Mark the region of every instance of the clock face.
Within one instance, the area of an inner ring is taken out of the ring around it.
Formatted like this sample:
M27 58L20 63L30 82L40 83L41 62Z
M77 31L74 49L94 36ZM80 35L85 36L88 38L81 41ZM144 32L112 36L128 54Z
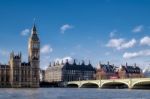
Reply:
M33 44L33 48L39 48L38 44Z

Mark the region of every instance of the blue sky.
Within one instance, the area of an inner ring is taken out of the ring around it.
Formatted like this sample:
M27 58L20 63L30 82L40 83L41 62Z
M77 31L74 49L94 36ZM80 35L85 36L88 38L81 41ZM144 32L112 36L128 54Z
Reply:
M47 66L50 61L59 60L68 58L70 59L74 58L78 61L85 60L87 64L90 59L94 66L100 61L103 63L107 63L108 60L110 63L118 65L123 64L127 62L132 65L136 62L136 63L142 67L148 66L150 62L150 4L150 0L0 0L0 59L1 63L7 63L9 59L9 53L13 50L16 52L21 51L23 55L23 60L27 62L27 44L30 33L29 33L33 25L35 18L35 21L41 41L41 67L44 68Z

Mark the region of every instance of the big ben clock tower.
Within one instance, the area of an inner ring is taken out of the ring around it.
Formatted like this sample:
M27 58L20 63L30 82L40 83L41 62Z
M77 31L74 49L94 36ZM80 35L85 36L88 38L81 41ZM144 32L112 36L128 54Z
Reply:
M36 26L34 25L32 29L30 38L29 39L28 52L29 54L28 59L31 66L31 76L30 74L31 78L31 86L34 87L39 87L39 75L40 61L40 42L37 32Z

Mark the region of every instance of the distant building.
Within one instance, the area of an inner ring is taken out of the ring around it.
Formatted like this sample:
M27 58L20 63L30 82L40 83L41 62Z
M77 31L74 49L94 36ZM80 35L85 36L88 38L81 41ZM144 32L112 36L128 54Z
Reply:
M126 62L126 65L125 66L121 65L118 71L119 77L122 78L139 78L143 77L143 74L141 68L135 64L134 66L129 66Z
M100 62L99 67L96 71L96 79L118 79L133 78L139 78L143 77L143 75L142 70L138 67L140 66L136 66L136 64L133 66L131 66L127 65L127 62L125 66L121 65L120 67L117 67L113 65L110 65L108 61L108 64L101 64Z
M87 65L86 66L83 60L82 64L76 64L75 59L73 63L74 64L70 64L68 61L68 59L66 63L61 62L63 63L55 63L52 65L51 63L49 66L46 70L45 73L45 81L50 82L59 82L72 81L87 80L92 80L94 79L95 69L90 63Z
M10 59L8 65L0 64L0 87L12 87L16 88L27 87L39 87L39 78L40 56L40 41L38 37L35 25L34 26L32 29L32 33L31 36L29 40L28 51L29 55L28 62L22 62L22 55L23 54L19 53L16 55L13 51L10 55Z
M118 78L118 75L116 70L117 66L116 68L113 64L112 66L109 62L106 64L101 64L100 62L96 71L96 79L105 79Z
M40 82L44 82L45 80L45 70L40 70Z

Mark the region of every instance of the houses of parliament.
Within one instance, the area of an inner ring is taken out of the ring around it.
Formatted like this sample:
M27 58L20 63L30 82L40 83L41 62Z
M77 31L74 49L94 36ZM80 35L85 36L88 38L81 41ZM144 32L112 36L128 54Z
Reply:
M38 88L39 86L39 77L40 59L40 40L38 36L36 26L34 25L31 31L31 35L29 39L28 46L28 62L22 62L22 54L20 53L16 54L13 52L10 53L10 57L9 61L7 65L5 64L0 64L0 87L17 88L21 88L25 87L32 88Z

